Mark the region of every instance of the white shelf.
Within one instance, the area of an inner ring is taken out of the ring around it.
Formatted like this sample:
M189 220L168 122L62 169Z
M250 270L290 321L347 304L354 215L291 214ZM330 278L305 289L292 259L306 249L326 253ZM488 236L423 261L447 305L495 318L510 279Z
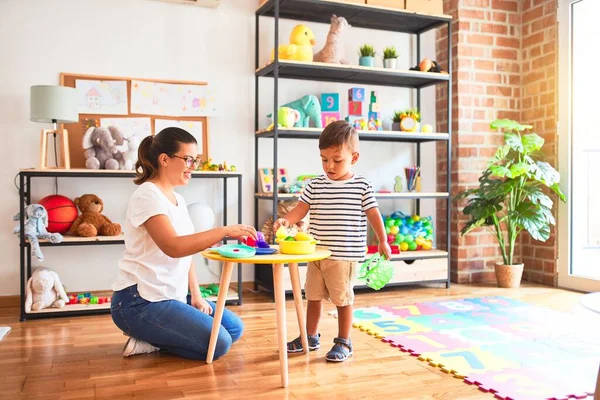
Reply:
M29 314L53 313L57 313L77 311L107 310L110 309L110 301L109 303L99 304L78 304L66 305L62 308L48 308L37 311L32 310ZM230 289L226 297L226 300L238 300L238 293L236 290ZM217 302L217 296L209 296L207 299L213 302ZM107 297L113 295L104 293L100 297Z
M61 176L70 176L75 177L83 175L98 175L120 177L128 177L136 175L134 171L120 170L93 169L77 168L72 168L68 169L62 168L50 168L46 169L32 168L28 168L19 170L24 173L29 173L41 176L43 175L54 176L58 174ZM191 176L196 176L198 177L205 176L209 177L225 175L238 176L242 173L235 171L236 172L228 171L193 171Z
M68 234L64 234L62 243L52 243L46 239L40 239L39 242L50 245L59 245L81 243L104 242L115 242L124 243L124 233L116 236L105 236L85 237L73 236Z

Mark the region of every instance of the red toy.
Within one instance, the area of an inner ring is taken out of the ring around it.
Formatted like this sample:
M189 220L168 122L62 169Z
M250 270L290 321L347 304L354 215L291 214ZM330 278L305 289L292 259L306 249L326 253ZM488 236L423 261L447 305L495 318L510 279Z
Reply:
M67 197L59 195L52 195L42 198L38 203L46 209L48 216L48 224L47 231L53 233L63 233L67 232L78 215L78 210L74 203Z

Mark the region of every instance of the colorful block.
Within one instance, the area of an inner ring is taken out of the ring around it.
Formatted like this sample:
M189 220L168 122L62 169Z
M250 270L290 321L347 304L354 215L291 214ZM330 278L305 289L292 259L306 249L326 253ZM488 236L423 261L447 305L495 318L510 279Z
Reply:
M370 98L370 103L376 103L377 101L377 91L371 91Z
M367 126L367 121L361 116L349 116L345 118L345 120L351 123L355 129L364 130L366 130Z
M363 88L350 88L348 92L348 100L351 101L356 101L361 102L365 100L365 89Z
M338 112L322 112L321 115L322 126L325 127L331 123L337 121L341 120L341 114Z
M362 116L362 102L354 101L349 101L348 104L348 114L352 116Z
M380 108L379 103L376 103L374 102L369 104L369 112L380 112Z
M381 119L380 114L379 112L369 112L368 115L368 120L377 120Z
M321 96L321 110L324 112L340 112L339 97L339 93L322 93Z

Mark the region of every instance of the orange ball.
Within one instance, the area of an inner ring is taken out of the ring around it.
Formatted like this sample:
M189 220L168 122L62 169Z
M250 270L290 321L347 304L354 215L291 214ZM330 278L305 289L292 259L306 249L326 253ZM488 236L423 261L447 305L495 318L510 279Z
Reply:
M72 200L64 196L58 195L50 195L42 199L37 203L44 207L48 214L48 224L47 231L53 233L64 233L68 231L78 215L78 210Z

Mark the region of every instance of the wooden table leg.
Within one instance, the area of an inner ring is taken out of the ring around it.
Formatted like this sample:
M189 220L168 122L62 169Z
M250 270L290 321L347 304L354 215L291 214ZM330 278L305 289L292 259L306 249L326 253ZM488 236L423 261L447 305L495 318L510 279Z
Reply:
M301 285L299 272L299 268L297 263L290 263L288 265L291 281L295 306L298 322L299 329L304 353L308 354L309 351L308 346L308 340L307 336L305 314L304 315L303 305Z
M285 294L283 278L283 264L273 264L273 273L274 291L276 307L277 326L278 334L278 344L280 364L280 371L282 387L288 387L288 369L287 346L286 312L285 299Z
M219 290L214 315L206 362L209 364L212 363L219 333L223 313L225 306L226 299L229 289L230 281L234 263L228 261L224 262L223 269L221 274Z

